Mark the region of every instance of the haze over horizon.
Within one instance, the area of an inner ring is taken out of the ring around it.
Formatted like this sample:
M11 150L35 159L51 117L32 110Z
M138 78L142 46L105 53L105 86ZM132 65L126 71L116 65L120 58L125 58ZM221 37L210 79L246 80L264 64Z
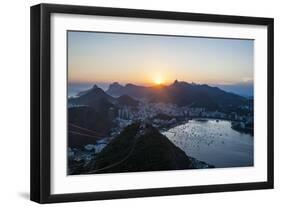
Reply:
M103 90L106 91L108 90L110 85L114 83L117 83L123 86L128 85L126 84L131 84L139 86L151 87L155 86L155 84L149 85L143 85L131 83L124 83L114 82L114 81L110 83L102 83L98 82L88 83L69 83L68 86L68 96L72 96L82 91L87 90L91 88L95 85L96 85ZM216 87L220 88L222 90L246 97L253 97L253 84L246 83L242 83L240 84L228 84L224 85L220 84L209 84L209 86ZM168 86L174 83L170 83L168 84L161 84L167 86ZM192 82L193 84L198 84L193 82ZM177 80L180 81L181 83L181 80Z
M224 88L239 87L253 88L253 40L229 39L190 37L150 35L124 34L118 33L90 32L84 32L68 31L68 80L69 84L90 84L97 83L103 85L107 85L113 82L118 82L122 84L130 83L147 86L160 84L169 85L176 79L191 83L206 84L213 86L220 86Z

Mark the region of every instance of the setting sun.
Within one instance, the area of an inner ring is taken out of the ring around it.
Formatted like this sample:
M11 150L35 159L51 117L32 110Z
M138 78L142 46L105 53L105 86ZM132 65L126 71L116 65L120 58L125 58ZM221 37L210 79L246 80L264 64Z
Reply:
M155 79L154 82L156 85L160 85L163 84L163 80L162 79L158 77L158 78Z
M67 175L155 171L166 170L179 170L217 168L252 167L256 158L254 154L254 131L255 127L254 110L255 97L253 93L254 85L254 40L249 39L180 36L174 35L117 33L113 32L67 31L67 38L67 111L68 115L67 120ZM152 161L147 164L146 160Z

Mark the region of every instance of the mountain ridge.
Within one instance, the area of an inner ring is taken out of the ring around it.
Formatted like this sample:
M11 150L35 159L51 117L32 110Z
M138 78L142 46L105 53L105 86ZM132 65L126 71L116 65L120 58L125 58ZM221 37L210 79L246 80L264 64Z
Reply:
M237 105L245 103L246 100L245 97L229 92L227 92L217 87L213 87L206 84L198 84L175 80L172 84L168 85L154 86L145 87L132 84L127 84L123 86L119 84L111 84L106 92L108 94L112 96L118 96L127 95L133 98L138 99L146 99L152 102L160 102L171 103L176 104L180 106L190 105L194 104L198 106L207 107L216 107L222 105Z

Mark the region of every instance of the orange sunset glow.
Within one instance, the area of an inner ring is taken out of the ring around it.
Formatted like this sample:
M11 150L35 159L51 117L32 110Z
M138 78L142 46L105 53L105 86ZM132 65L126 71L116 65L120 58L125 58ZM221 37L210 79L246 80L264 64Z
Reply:
M253 140L254 128L254 90L253 75L254 71L253 40L159 35L110 33L111 32L94 32L68 31L67 68L68 80L67 89L68 149L68 175L111 173L121 173L155 171L198 169L254 166Z
M112 33L78 32L68 32L68 79L69 83L85 83L92 84L97 83L109 84L113 82L118 82L122 84L132 83L140 85L167 85L178 79L189 82L212 84L233 84L242 83L246 80L252 80L253 76L253 41L247 40L183 37L136 35Z

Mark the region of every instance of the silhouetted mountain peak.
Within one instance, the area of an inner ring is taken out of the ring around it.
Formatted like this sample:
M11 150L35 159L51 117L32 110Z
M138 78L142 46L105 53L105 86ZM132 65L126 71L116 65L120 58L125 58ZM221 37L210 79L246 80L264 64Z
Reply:
M95 83L92 88L93 89L97 89L98 87Z
M129 83L124 86L126 87L136 87L136 85Z
M74 104L86 105L95 107L99 106L103 104L106 105L110 105L110 104L115 102L115 99L106 93L100 88L96 85L95 84L92 88L79 94L81 95L76 98L71 99L71 102Z
M117 82L113 82L113 83L109 85L109 89L116 88L120 88L124 87Z
M176 87L182 87L189 86L192 85L187 82L183 81L178 81L177 79L169 86Z
M100 88L96 85L94 85L91 89L87 91L79 97L81 98L85 97L89 97L93 96L93 98L99 98L103 97L107 98L110 96L107 94Z
M110 84L108 90L105 92L107 93L111 95L112 95L119 91L123 89L124 87L117 82L112 82L114 83Z
M246 101L243 97L224 91L219 88L210 86L206 84L202 84L190 83L183 81L175 80L171 85L167 86L158 86L150 87L140 86L129 83L124 86L114 82L106 93L115 97L119 97L123 95L127 95L135 99L145 99L149 101L154 102L172 103L181 106L195 105L199 107L214 108L214 109L220 106L235 105L241 105ZM132 102L129 100L121 100L125 102Z
M89 89L85 90L78 93L77 96L80 97L88 94L94 92L92 91L97 91L95 92L99 91L100 93L104 91L95 84Z

